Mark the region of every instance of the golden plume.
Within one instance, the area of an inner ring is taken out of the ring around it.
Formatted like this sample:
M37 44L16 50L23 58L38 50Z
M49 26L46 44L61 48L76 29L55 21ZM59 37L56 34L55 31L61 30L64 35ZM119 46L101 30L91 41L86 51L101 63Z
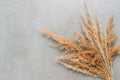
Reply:
M57 47L61 50L67 51L66 52L66 53L62 55L58 58L58 62L59 62L65 66L73 70L84 73L89 75L98 76L105 79L106 80L114 80L111 69L111 67L113 63L114 58L117 53L119 53L120 46L113 46L113 44L115 41L117 37L113 32L114 24L113 22L114 16L111 16L109 20L107 29L107 33L103 33L102 27L99 17L97 20L97 25L95 25L95 23L89 10L88 9L87 5L86 4L87 14L87 18L81 15L81 16L83 20L80 24L82 28L82 33L83 31L84 36L83 36L76 32L73 33L73 35L76 39L76 41L69 40L62 36L59 36L55 34L49 30L45 29L41 29L40 32L45 35L49 37L55 41L56 41L56 43L55 47Z

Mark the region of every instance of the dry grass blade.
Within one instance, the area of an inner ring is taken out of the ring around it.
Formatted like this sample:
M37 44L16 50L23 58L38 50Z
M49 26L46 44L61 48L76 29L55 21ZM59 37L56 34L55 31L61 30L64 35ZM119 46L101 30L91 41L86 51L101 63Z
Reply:
M114 29L113 18L115 17L111 16L109 21L108 23L107 34L103 33L102 28L100 21L100 20L98 17L96 24L97 22L97 26L95 25L95 21L93 19L91 14L88 9L87 5L86 4L87 14L87 18L81 15L83 22L80 22L84 36L81 36L79 33L75 32L74 31L73 35L76 39L76 41L74 41L64 38L66 37L59 36L50 31L46 29L41 29L41 33L49 37L55 41L57 46L54 46L62 50L67 51L65 52L70 54L66 54L62 55L58 58L58 62L59 62L68 68L69 68L76 71L84 73L90 75L94 76L98 76L105 79L106 80L114 80L112 74L111 70L111 66L113 62L113 60L116 54L118 54L120 49L120 46L117 46L113 47L113 43L114 43L117 37L114 33L113 35L113 27Z

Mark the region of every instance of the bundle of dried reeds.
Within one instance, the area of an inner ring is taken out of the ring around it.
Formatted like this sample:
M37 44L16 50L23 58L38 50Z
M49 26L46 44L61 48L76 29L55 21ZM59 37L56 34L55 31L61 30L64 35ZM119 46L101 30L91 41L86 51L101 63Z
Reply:
M113 63L114 58L117 53L119 53L120 46L114 46L113 48L113 43L114 43L117 37L113 32L114 25L113 20L114 16L111 16L109 20L107 29L107 33L103 32L102 30L102 26L98 17L97 22L97 26L96 26L91 14L89 10L88 12L88 8L86 8L87 10L87 17L86 19L83 15L82 17L83 21L81 22L80 22L84 36L83 36L76 32L73 33L73 35L76 39L76 41L74 41L64 38L65 37L55 35L54 33L46 29L41 29L41 33L42 33L47 36L51 38L56 41L56 45L55 46L62 50L66 51L66 53L62 55L58 58L58 62L59 62L65 66L73 70L84 73L89 75L98 76L105 79L106 80L113 80L112 72L111 70L111 66Z

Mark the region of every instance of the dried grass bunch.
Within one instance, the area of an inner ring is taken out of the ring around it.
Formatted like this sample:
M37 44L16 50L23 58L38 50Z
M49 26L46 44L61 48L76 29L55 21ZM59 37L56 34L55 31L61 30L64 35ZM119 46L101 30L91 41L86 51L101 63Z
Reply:
M95 23L90 12L86 6L87 12L87 17L86 19L83 15L82 17L83 21L81 22L80 22L84 36L83 36L76 32L73 33L73 35L76 39L76 41L74 41L67 39L64 37L55 35L54 33L46 29L41 29L41 33L49 37L55 41L56 41L55 47L57 47L61 50L67 51L66 52L66 53L62 55L58 58L58 62L59 62L65 66L73 70L84 73L89 75L98 76L105 79L106 80L114 80L112 75L111 66L113 63L114 58L117 53L119 53L120 46L114 46L113 48L113 43L114 43L117 37L113 32L114 25L113 20L114 16L111 16L108 23L107 31L106 33L102 31L102 27L100 21L100 20L98 17L96 24L97 22L97 26Z

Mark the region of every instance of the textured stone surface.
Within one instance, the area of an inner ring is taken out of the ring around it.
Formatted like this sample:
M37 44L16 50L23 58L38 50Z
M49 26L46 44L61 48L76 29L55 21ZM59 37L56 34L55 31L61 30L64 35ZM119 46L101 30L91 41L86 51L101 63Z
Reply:
M53 42L50 41L39 33L39 29L43 27L44 28L48 28L55 32L56 34L63 35L71 39L72 37L71 32L74 31L80 31L80 27L79 23L80 17L80 13L84 14L85 12L84 4L84 0L0 0L0 80L103 80L100 78L96 78L72 71L55 62L55 58L61 54L63 53L58 50L50 47L49 44ZM93 16L95 19L98 15L102 21L103 27L105 29L106 24L110 16L110 15L114 14L115 16L115 23L116 29L115 31L119 37L118 38L118 39L115 45L120 44L120 36L119 36L120 32L120 24L119 26L120 20L120 1L118 0L88 0L88 4L91 11L94 16ZM114 63L113 67L114 71L115 80L119 80L120 78L120 56L117 56Z

